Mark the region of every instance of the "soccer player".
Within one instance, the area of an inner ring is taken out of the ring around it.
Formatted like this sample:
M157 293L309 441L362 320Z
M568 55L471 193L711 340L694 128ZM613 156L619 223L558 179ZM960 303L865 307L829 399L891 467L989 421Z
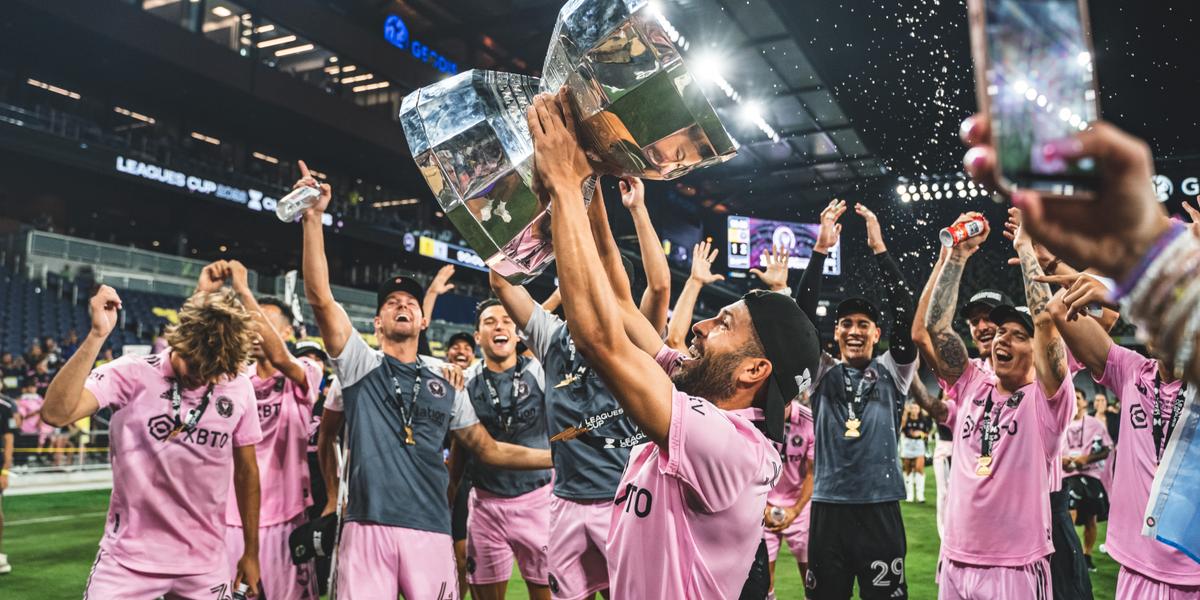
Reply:
M2 543L4 523L2 501L3 495L9 484L9 478L13 464L14 437L15 423L15 407L9 399L0 394L0 574L6 574L12 571L7 555L2 552L3 548Z
M860 203L855 210L867 223L868 242L883 276L875 289L888 297L893 319L888 351L875 358L874 349L881 335L879 312L875 304L862 297L847 298L836 307L834 336L841 355L841 362L823 354L811 400L816 432L814 487L811 514L809 565L805 590L815 598L849 598L855 578L863 598L907 598L904 564L906 541L899 501L906 496L897 456L901 415L916 368L917 352L911 338L913 295L895 261L888 252L877 217ZM797 292L797 301L810 317L814 317L826 253L837 243L841 226L837 222L847 205L836 199L822 211L818 238Z
M473 598L480 600L500 600L504 598L515 558L533 600L550 599L547 549L549 544L552 470L512 471L485 467L472 458L466 467L472 484L468 510L466 568ZM484 358L480 366L471 371L466 387L477 415L492 436L498 440L534 448L550 449L545 423L544 376L539 361L517 355L517 328L499 300L487 299L478 305L475 339L482 349Z
M925 502L925 475L924 470L928 436L933 427L931 420L916 403L908 403L905 408L901 425L900 455L904 476L907 502Z
M1049 286L1035 281L1042 273L1029 239L1018 231L1014 243L1020 255L1029 308L1027 312L1012 306L998 306L988 317L998 328L992 343L993 375L968 360L964 343L951 327L963 266L987 236L972 237L954 247L938 275L926 318L927 331L934 346L934 372L947 388L946 403L930 411L956 434L948 502L949 508L939 568L940 599L1049 598L1051 591L1049 556L1052 552L1050 506L1045 500L1049 494L1050 464L1058 460L1059 440L1070 418L1074 390L1068 370L1065 347L1046 308L1051 296ZM966 213L957 222L973 218L976 213Z
M113 490L104 535L83 595L88 598L153 598L161 596L202 600L228 596L242 583L256 596L259 582L258 549L259 482L255 446L262 438L252 384L241 372L248 359L255 328L254 321L232 291L223 291L212 269L203 270L198 290L178 311L178 324L168 329L168 351L144 356L125 356L91 370L103 343L116 324L121 301L114 289L102 285L91 301L91 332L53 380L41 413L44 421L61 426L110 407L113 411L110 427ZM225 554L225 513L231 481L244 529L243 552L233 577Z
M782 439L784 405L803 391L798 381L807 382L816 366L817 344L815 329L795 303L782 294L755 292L695 326L695 343L687 357L664 346L658 333L640 314L628 293L615 293L612 261L602 262L594 235L580 191L592 169L575 136L574 114L564 92L555 97L540 94L526 114L534 141L536 177L555 211L552 225L566 322L577 351L586 358L648 442L631 452L612 511L608 541L609 577L613 598L734 598L740 594L762 538L760 527L768 493L782 468L778 453L754 421L761 421L774 438Z
M247 371L255 393L257 413L264 438L256 446L261 488L266 491L261 496L259 522L259 563L262 570L262 590L267 598L285 600L315 600L318 596L313 562L293 564L288 538L294 529L307 521L306 510L312 499L307 459L307 449L313 410L323 373L319 364L309 359L297 359L288 351L285 341L293 336L294 318L290 308L276 298L256 299L248 284L246 268L239 261L219 261L205 268L215 270L215 278L231 281L234 291L257 323L257 336L250 352L255 364ZM226 543L231 561L242 555L243 526L231 497L226 513Z
M1113 444L1104 426L1097 418L1088 415L1086 398L1081 390L1076 390L1076 406L1074 418L1065 431L1060 452L1064 472L1063 487L1069 495L1069 506L1073 523L1084 526L1083 552L1089 571L1096 572L1092 556L1097 534L1097 520L1107 518L1109 507L1108 495L1102 480L1107 467L1105 460Z
M353 598L392 598L401 593L409 600L442 599L459 595L446 496L449 477L443 460L443 442L448 432L485 465L513 469L543 469L551 467L549 452L495 441L479 423L466 392L459 390L436 368L418 360L419 337L429 323L420 306L424 293L417 281L404 277L387 278L378 289L375 323L381 350L372 350L354 329L348 316L332 295L324 249L322 215L332 196L329 184L318 184L301 161L302 179L295 185L317 187L322 192L317 202L302 217L304 243L303 262L305 293L331 358L341 387L349 455L349 502L341 535L337 573L338 593Z
M770 563L771 591L768 598L774 600L775 568L781 541L785 540L798 565L802 580L805 579L808 563L808 546L811 499L813 487L814 431L811 410L797 398L789 403L785 414L784 439L780 454L783 465L779 481L768 495L768 503L764 516L764 535Z
M457 366L465 371L474 365L476 360L475 350L476 348L476 343L472 335L464 332L459 332L450 336L446 342L446 361Z
M1109 417L1120 421L1120 434L1116 441L1109 516L1105 549L1121 566L1117 581L1116 597L1120 600L1200 597L1200 565L1174 548L1140 534L1156 470L1184 406L1187 384L1176 377L1166 364L1115 344L1099 323L1085 312L1073 319L1069 315L1072 306L1082 307L1101 299L1103 292L1093 286L1091 292L1072 297L1069 304L1062 295L1050 303L1050 311L1066 342L1076 357L1085 364L1098 383L1113 391L1120 400L1120 413ZM1085 275L1045 277L1044 281L1069 287Z

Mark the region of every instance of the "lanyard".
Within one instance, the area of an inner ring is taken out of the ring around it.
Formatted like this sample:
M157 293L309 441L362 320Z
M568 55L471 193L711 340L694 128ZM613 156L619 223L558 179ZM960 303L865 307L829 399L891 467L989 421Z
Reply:
M989 396L985 404L980 427L982 432L981 445L981 457L991 457L993 450L993 440L998 439L999 423L1005 406L1008 402L1001 402L997 408L994 417L992 412L994 404L990 391Z
M520 360L513 375L512 384L512 402L506 409L503 405L496 387L493 382L486 365L482 366L481 373L490 397L492 406L498 417L503 431L509 433L520 397L520 383L523 373L523 366Z
M422 367L419 362L416 366L416 372L412 389L412 399L410 404L406 405L403 395L400 380L385 356L384 361L393 384L394 394L407 437L406 442L409 446L415 443L412 437L412 424L416 409L417 401L421 387L421 371Z
M848 400L848 420L860 419L863 413L864 395L865 388L867 383L865 369L856 390L852 385L850 377L845 365L841 365L841 369L844 383L845 398L852 398L852 402Z
M172 438L184 431L190 432L194 430L208 407L213 393L214 385L210 383L198 405L188 410L185 418L181 419L180 414L182 403L182 397L177 380L173 379L171 381L170 415L174 423L174 427L168 439Z
M1182 412L1185 394L1187 389L1186 382L1182 385L1175 398L1169 423L1164 423L1162 416L1161 377L1157 372L1155 378L1155 393L1152 417L1152 432L1156 455L1156 464L1160 462L1170 437L1176 426Z

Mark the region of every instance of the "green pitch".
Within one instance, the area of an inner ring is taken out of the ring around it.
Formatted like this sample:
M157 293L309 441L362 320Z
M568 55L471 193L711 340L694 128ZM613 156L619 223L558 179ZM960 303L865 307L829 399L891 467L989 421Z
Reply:
M81 599L84 585L96 553L97 543L103 529L108 499L108 491L96 491L36 496L5 497L3 503L6 525L3 536L3 549L14 566L13 574L0 575L0 597L6 600ZM939 542L936 530L934 504L935 491L932 476L928 480L928 504L902 504L908 540L907 569L910 599L927 600L938 597L934 579ZM803 584L786 546L777 566L777 596L782 600L803 598ZM1096 600L1113 599L1118 566L1109 557L1097 551L1095 557L1098 569L1092 576ZM527 591L515 572L509 587L508 599L527 600ZM1103 524L1100 533L1100 542L1105 538Z

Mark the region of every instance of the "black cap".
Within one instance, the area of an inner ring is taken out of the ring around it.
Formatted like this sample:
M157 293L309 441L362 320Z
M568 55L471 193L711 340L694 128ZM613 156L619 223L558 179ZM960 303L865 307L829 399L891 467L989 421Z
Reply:
M839 319L844 316L852 314L865 314L872 322L879 323L879 315L878 308L869 300L863 297L851 297L844 300L838 304L835 313L835 318Z
M424 289L421 284L414 279L403 276L394 276L384 281L379 287L377 293L377 314L390 295L395 292L400 291L406 292L413 296L418 303L423 302L424 293Z
M474 350L476 346L475 340L472 334L465 332L459 332L450 336L445 343L446 348L448 348L458 341L465 341Z
M815 327L803 310L787 295L755 289L743 297L750 314L755 331L772 366L772 373L767 383L768 394L765 409L767 437L777 442L784 442L784 410L787 403L809 389L818 369L820 354L819 336Z
M328 361L328 355L318 342L311 340L303 340L296 343L293 350L293 355L298 357L305 356L315 356L323 361Z
M960 309L959 316L966 321L970 312L979 307L986 307L989 311L994 308L1001 305L1014 305L1012 299L1003 292L995 289L984 289L976 292L970 298Z
M990 311L989 315L989 319L998 326L1011 322L1018 322L1024 326L1030 335L1034 335L1034 325L1032 317L1027 307L1022 306L1018 307L1007 304L997 306Z
M336 514L330 514L305 523L294 529L289 536L288 542L293 563L299 565L319 557L328 557L332 556L338 525L338 519Z

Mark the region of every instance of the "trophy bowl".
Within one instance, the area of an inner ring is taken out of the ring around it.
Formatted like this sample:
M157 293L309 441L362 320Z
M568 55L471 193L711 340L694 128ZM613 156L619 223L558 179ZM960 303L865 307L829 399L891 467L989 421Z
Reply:
M738 150L656 16L644 0L572 0L560 11L541 78L473 69L417 90L405 97L399 114L412 156L443 211L465 239L490 268L516 285L535 278L554 260L547 207L533 191L532 143L524 113L538 91L555 92L565 85L577 114L581 143L599 172L653 179L673 179L691 171L732 158ZM589 201L597 179L592 178L582 192Z

